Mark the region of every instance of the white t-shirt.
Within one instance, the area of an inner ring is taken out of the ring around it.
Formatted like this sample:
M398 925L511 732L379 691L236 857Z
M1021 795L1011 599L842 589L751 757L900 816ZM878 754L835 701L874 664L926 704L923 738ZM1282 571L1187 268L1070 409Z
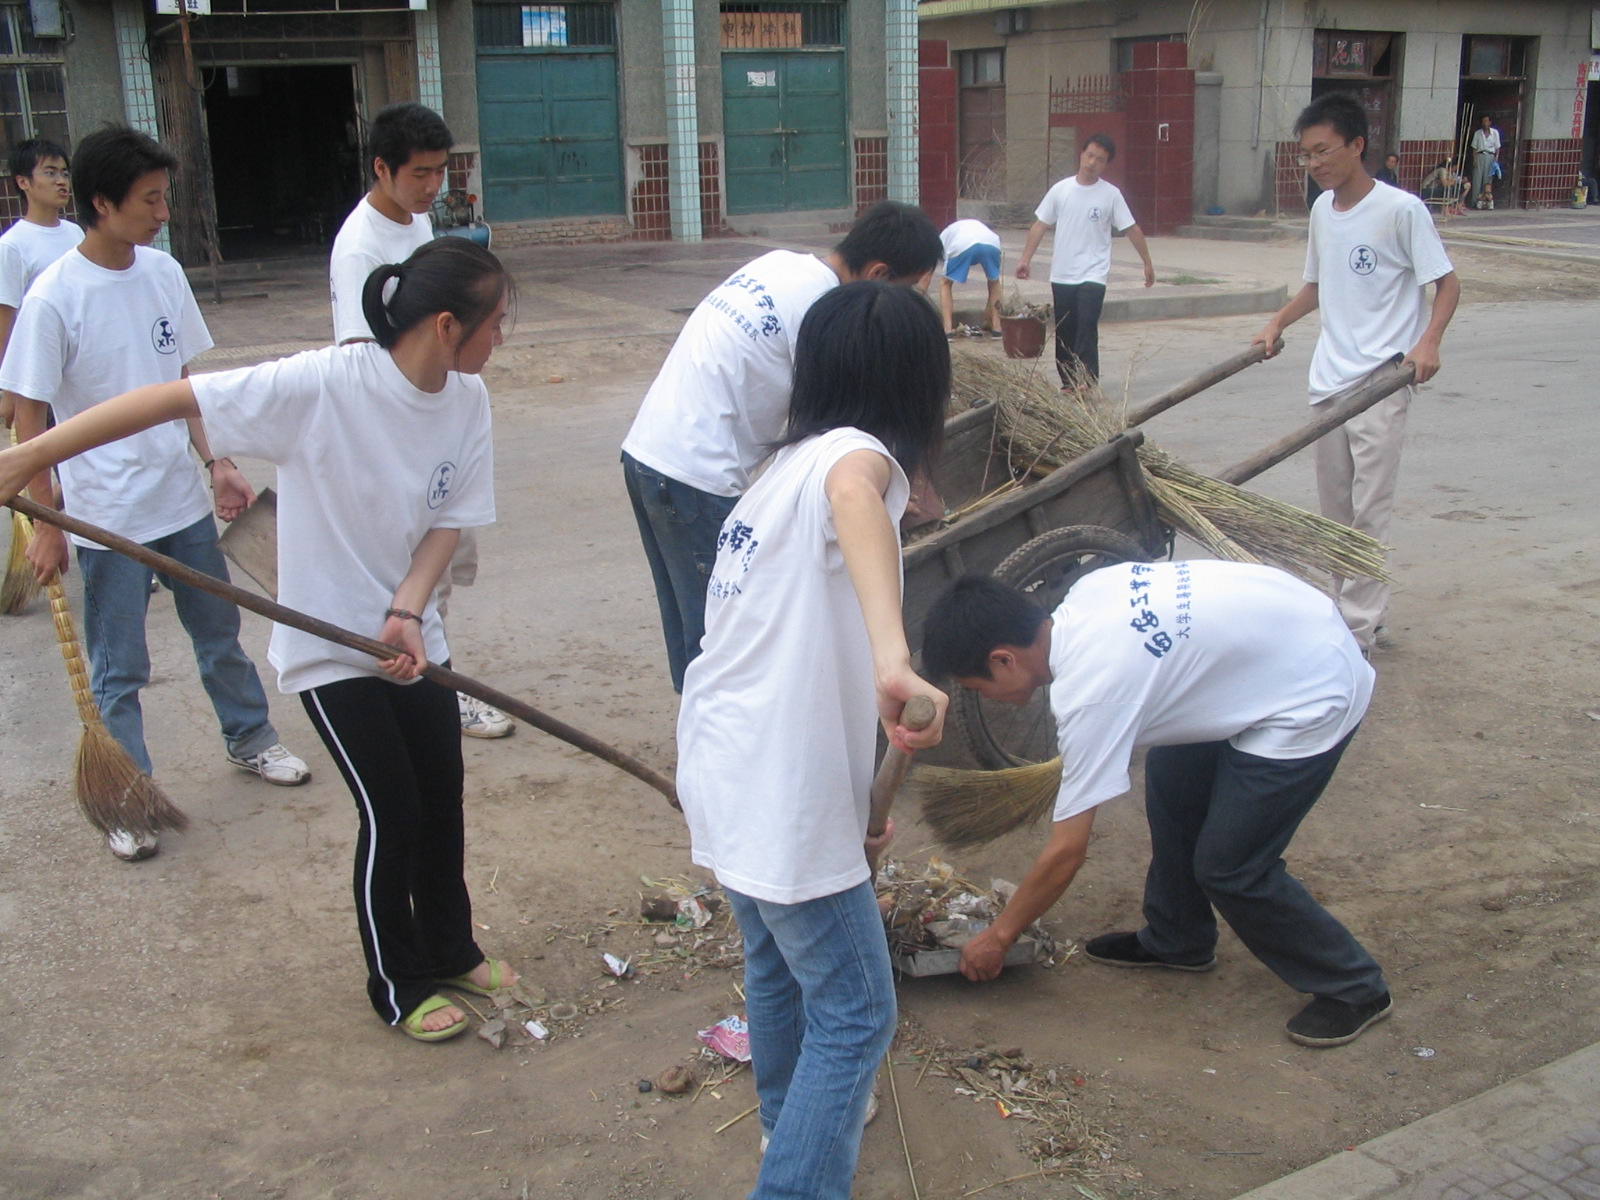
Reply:
M332 300L335 345L354 339L370 339L373 335L362 308L362 296L366 282L372 271L382 265L404 262L415 250L434 239L431 224L427 215L412 214L409 224L398 223L384 216L364 196L351 211L334 239L330 261L330 289Z
M942 261L947 261L977 246L984 245L1002 248L1001 239L997 233L981 221L974 219L960 219L947 226L940 234L942 249Z
M0 388L50 405L61 422L100 402L141 386L179 380L185 364L213 345L180 264L163 251L138 245L131 267L114 271L95 265L79 251L65 253L39 276L22 301L0 373ZM73 515L138 542L149 542L193 525L211 512L211 501L184 420L174 420L68 459L58 467L67 506ZM99 549L98 543L72 536L74 545Z
M18 308L25 293L43 270L82 241L85 234L76 223L63 219L53 226L45 226L23 219L15 222L0 238L0 306Z
M1105 283L1110 271L1112 233L1132 227L1136 222L1120 190L1103 178L1088 186L1081 185L1073 175L1052 186L1034 213L1038 220L1055 227L1052 252L1050 282L1060 284Z
M1485 130L1481 127L1473 133L1471 140L1471 148L1474 152L1492 155L1497 154L1502 145L1501 135L1498 129L1492 128Z
M651 386L621 448L647 467L713 495L740 496L750 485L751 474L786 427L792 383L795 341L802 319L817 298L840 283L832 268L813 255L777 250L753 260L710 293L692 313Z
M677 786L691 833L693 861L712 870L722 885L775 903L796 903L837 893L869 878L863 850L878 725L872 656L865 621L841 552L825 487L827 474L844 455L864 448L888 455L876 437L843 427L782 449L724 522L708 593L703 651L687 669L678 725ZM884 501L897 530L910 490L897 464Z
M1374 676L1331 598L1275 567L1208 560L1118 565L1095 570L1075 584L1053 616L1050 696L1064 768L1054 819L1064 820L1128 791L1130 757L1140 748L1226 740L1245 753L1269 759L1302 759L1332 748L1360 723L1370 700Z
M1409 353L1426 329L1430 314L1424 286L1454 270L1424 203L1410 192L1379 185L1348 211L1335 210L1331 190L1318 195L1311 213L1304 279L1317 285L1321 327L1309 374L1310 397L1314 403L1360 380L1397 353Z
M214 452L258 457L278 465L278 598L283 604L361 634L375 636L424 534L433 529L487 525L495 519L490 408L487 390L478 376L450 373L440 393L421 392L404 377L388 352L371 342L311 351L248 368L195 376L192 382ZM294 693L342 679L378 674L377 659L277 624L268 649L283 692ZM442 663L450 655L435 600L431 598L421 613L428 659Z

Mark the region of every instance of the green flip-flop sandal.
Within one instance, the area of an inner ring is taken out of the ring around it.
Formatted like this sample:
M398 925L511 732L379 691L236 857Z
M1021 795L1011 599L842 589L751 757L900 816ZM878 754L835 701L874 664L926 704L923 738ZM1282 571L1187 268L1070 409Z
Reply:
M443 995L435 994L424 1001L400 1022L400 1027L406 1035L416 1040L427 1042L435 1042L449 1039L466 1031L470 1022L464 1013L458 1021L439 1030L426 1030L421 1022L429 1015L444 1008L453 1007L453 1002Z
M507 985L505 981L509 971L509 965L501 959L485 958L484 962L489 967L490 982L487 987L477 984L467 974L438 981L441 986L455 989L490 998L494 993Z

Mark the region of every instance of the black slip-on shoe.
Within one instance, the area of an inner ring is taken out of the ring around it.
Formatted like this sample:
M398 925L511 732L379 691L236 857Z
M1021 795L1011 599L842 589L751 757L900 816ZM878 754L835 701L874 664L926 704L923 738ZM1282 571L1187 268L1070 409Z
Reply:
M1145 950L1135 932L1113 932L1091 939L1084 947L1086 957L1095 962L1123 968L1161 968L1189 972L1208 972L1216 966L1215 958L1196 963L1178 963L1158 958Z
M1390 995L1387 991L1373 1000L1358 1005L1319 995L1286 1024L1288 1038L1299 1044L1316 1048L1325 1048L1349 1044L1371 1025L1389 1016L1394 1009Z

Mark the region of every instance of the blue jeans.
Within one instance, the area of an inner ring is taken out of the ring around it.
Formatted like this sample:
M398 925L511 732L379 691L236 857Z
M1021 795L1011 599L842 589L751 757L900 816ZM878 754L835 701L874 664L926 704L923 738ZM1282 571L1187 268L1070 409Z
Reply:
M1210 959L1218 936L1213 905L1251 953L1295 990L1361 1005L1387 991L1380 967L1358 941L1288 871L1282 857L1295 831L1323 791L1353 733L1331 749L1303 759L1275 760L1243 753L1225 741L1154 748L1146 759L1146 808L1153 846L1143 905L1147 925L1137 935L1147 952L1169 961L1195 963Z
M724 888L744 938L747 1009L761 1124L771 1138L751 1200L849 1200L874 1078L894 1035L897 1015L891 964L883 924L870 881L842 892L789 906L764 901Z
M724 520L736 503L738 498L713 495L655 471L624 453L622 459L625 481L654 582L673 686L681 694L686 667L699 653L703 636L706 590L715 561L716 544Z
M149 682L150 667L145 628L153 570L113 551L78 547L76 553L83 578L85 639L94 694L106 727L143 771L151 774L152 766L145 744L139 692ZM244 758L260 752L280 740L269 720L267 700L255 667L238 643L240 616L236 605L163 576L172 590L178 616L192 643L201 679L216 713L230 755ZM210 515L187 528L144 544L199 571L226 581L229 577Z

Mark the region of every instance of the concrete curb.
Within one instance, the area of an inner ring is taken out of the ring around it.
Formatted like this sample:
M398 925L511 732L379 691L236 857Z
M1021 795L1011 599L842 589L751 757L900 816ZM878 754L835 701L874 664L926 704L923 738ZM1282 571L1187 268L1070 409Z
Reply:
M1106 323L1223 316L1276 311L1287 302L1287 286L1278 285L1224 291L1155 296L1139 295L1109 297L1104 304L1101 320Z
M1349 1200L1491 1198L1600 1195L1600 1047L1598 1043L1502 1085L1241 1196L1236 1200Z

